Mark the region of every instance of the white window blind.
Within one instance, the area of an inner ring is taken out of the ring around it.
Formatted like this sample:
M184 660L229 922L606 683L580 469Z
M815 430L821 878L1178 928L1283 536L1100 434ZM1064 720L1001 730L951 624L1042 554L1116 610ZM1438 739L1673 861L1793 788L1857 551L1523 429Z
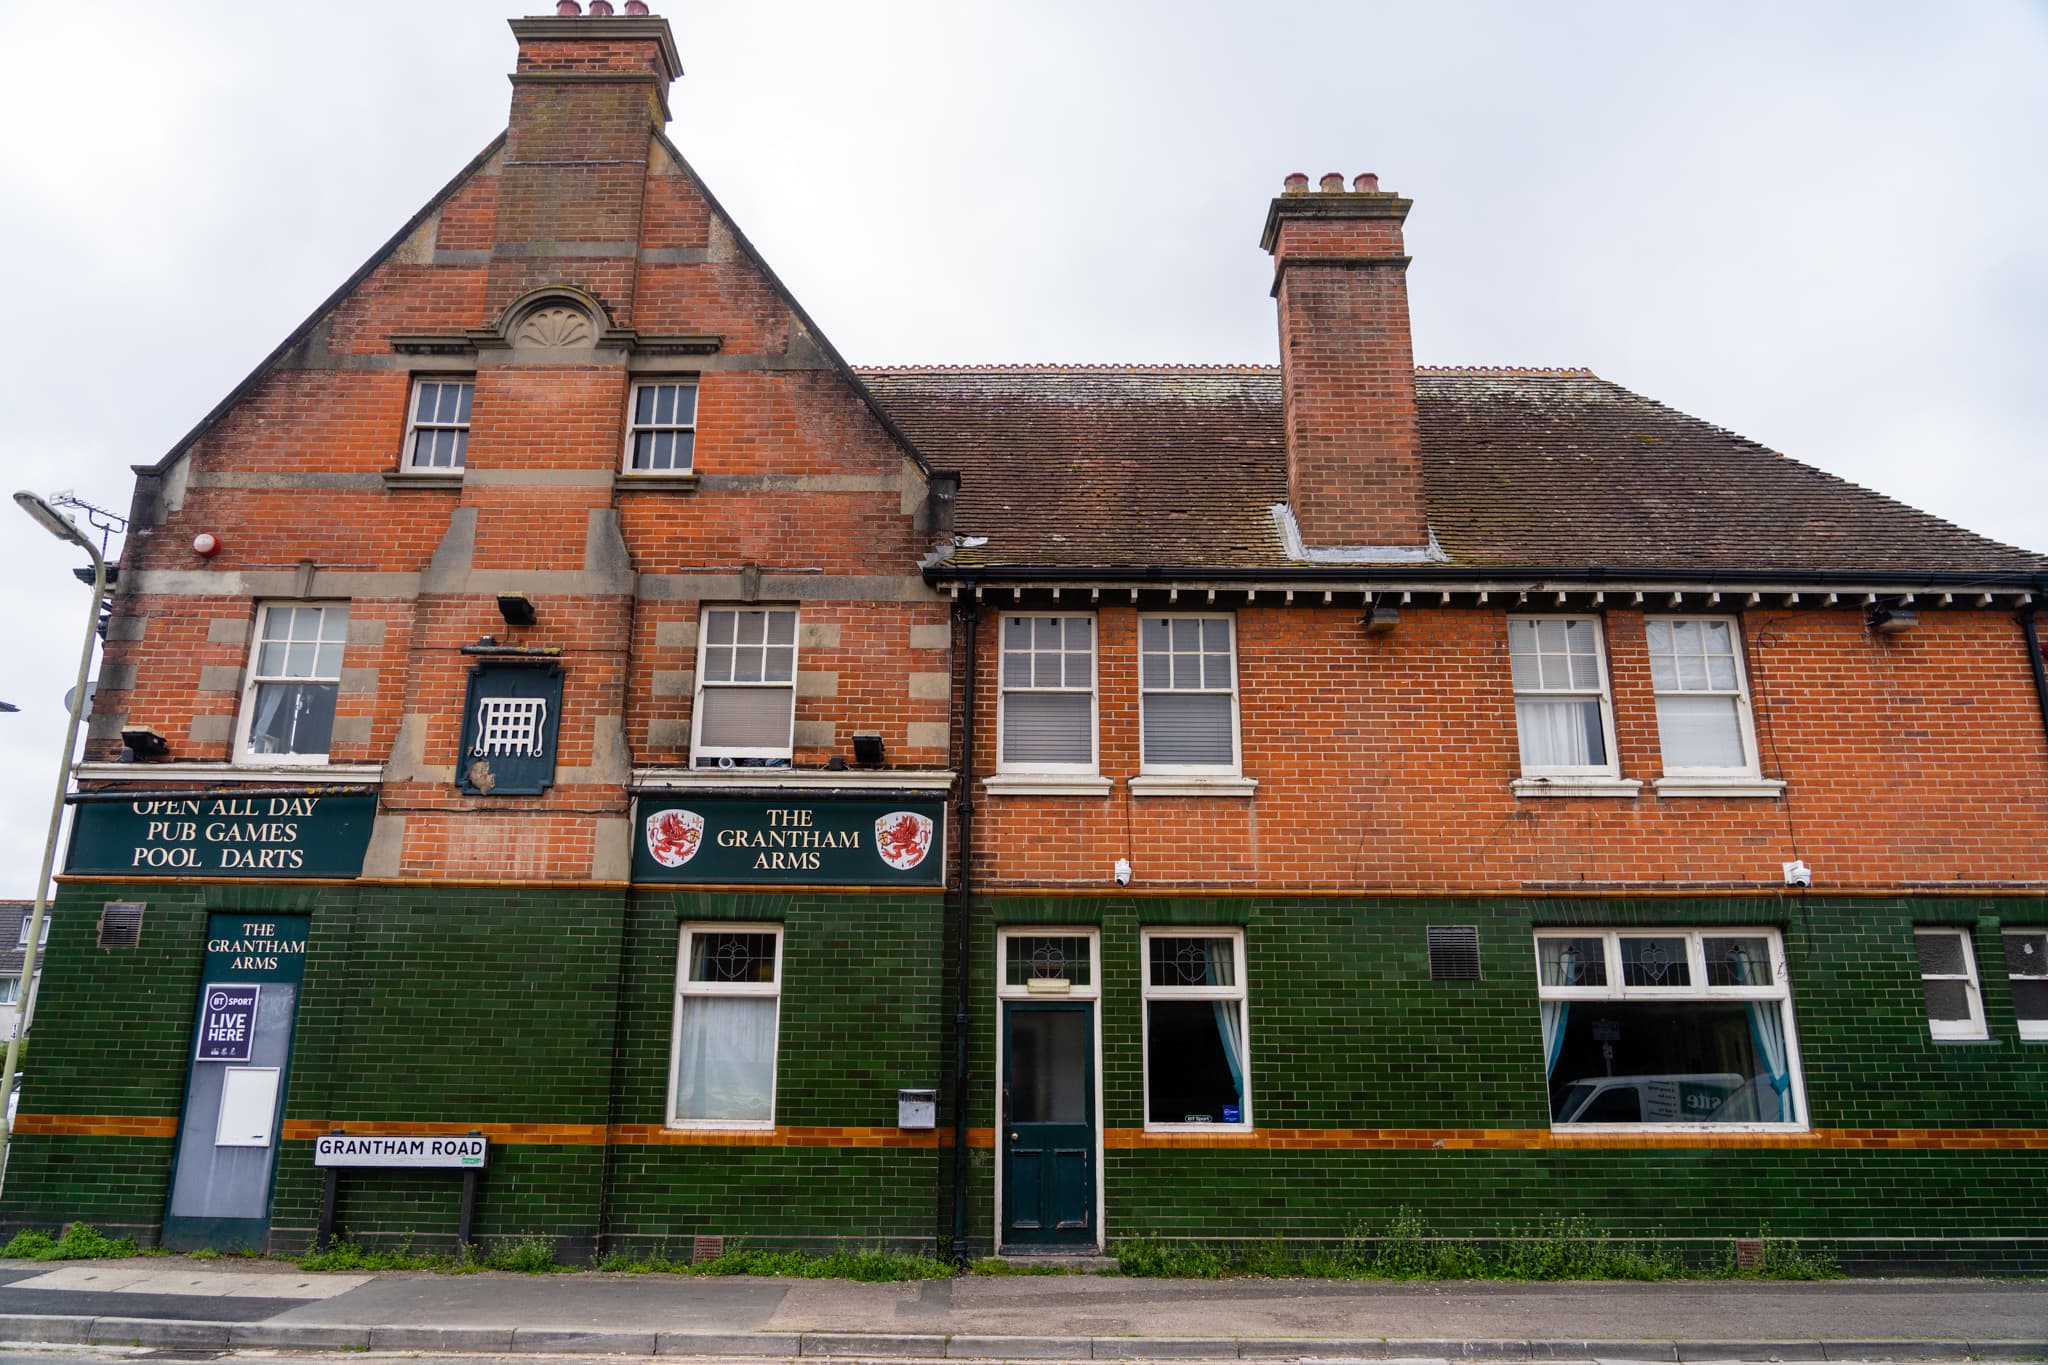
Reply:
M1150 770L1236 772L1237 766L1233 624L1230 617L1144 617L1140 623L1140 678L1142 698L1142 765Z
M789 608L722 608L705 608L701 625L693 759L696 766L756 766L788 764L792 751L797 645L797 610Z

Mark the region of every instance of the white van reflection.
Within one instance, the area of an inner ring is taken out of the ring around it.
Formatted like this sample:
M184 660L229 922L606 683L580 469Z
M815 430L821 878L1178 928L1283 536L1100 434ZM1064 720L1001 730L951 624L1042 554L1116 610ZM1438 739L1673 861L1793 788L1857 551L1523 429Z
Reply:
M1570 1083L1554 1107L1554 1124L1725 1123L1779 1122L1780 1099L1768 1076L1745 1077L1735 1073L1694 1073L1584 1078Z

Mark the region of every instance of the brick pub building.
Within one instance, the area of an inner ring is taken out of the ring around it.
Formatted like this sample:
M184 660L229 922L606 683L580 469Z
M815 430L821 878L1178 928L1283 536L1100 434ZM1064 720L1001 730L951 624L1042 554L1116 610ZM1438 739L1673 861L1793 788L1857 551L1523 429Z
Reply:
M544 1235L568 1258L740 1236L756 1244L1090 1250L1129 1236L1337 1239L1411 1209L1441 1233L1482 1236L1553 1214L1708 1255L1757 1233L1828 1239L1850 1264L2048 1268L2048 770L2048 689L2033 615L2048 563L1829 477L1581 371L1416 369L1409 345L1401 200L1368 178L1291 179L1266 212L1282 357L1279 367L849 368L661 132L678 57L666 21L628 10L520 20L510 127L138 483L4 1207L11 1225L80 1219L178 1246L301 1246L322 1217L316 1139L484 1135L476 1236ZM337 1181L335 1221L361 1240L454 1238L458 1203L447 1171L364 1168Z

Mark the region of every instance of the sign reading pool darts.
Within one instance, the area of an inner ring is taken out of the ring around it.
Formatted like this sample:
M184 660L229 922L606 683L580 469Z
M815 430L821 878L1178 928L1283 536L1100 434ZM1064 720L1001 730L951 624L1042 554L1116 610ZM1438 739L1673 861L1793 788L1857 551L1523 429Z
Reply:
M256 984L210 984L205 987L195 1060L209 1062L247 1062L251 1059L260 986Z
M647 883L943 886L944 880L944 804L940 801L835 800L808 798L766 800L683 796L641 799L635 826L634 880Z

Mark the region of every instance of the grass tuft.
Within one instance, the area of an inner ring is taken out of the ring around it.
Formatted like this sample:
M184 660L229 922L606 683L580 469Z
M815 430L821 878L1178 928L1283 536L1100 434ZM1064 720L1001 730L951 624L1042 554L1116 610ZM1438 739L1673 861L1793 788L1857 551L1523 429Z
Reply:
M0 1252L0 1257L43 1261L119 1259L134 1257L140 1254L136 1242L131 1238L110 1239L87 1223L72 1223L58 1236L34 1229L26 1229L16 1234Z

